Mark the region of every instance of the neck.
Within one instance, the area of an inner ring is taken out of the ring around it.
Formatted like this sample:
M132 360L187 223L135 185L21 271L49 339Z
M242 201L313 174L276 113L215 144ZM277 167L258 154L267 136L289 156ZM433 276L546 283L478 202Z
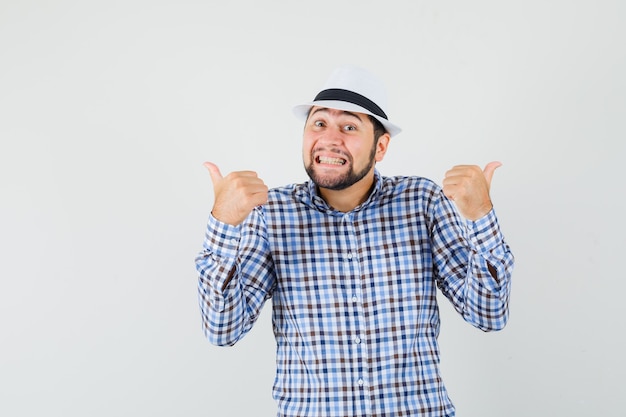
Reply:
M318 187L319 192L323 199L333 208L344 213L352 210L364 202L370 194L374 184L374 175L373 171L367 175L358 182L343 190L334 190Z

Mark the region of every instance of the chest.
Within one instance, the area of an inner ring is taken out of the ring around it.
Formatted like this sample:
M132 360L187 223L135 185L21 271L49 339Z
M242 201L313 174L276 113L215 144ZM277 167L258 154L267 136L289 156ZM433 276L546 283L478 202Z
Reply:
M298 213L290 217L290 221L282 218L268 224L268 240L277 275L277 292L294 307L300 303L309 312L312 306L323 314L324 310L341 310L358 300L362 307L397 309L415 305L416 298L431 297L434 291L432 280L432 259L428 227L425 220L417 214L406 216L395 215L393 211L373 210L368 213L349 213L342 215L330 215L312 210ZM271 225L280 223L280 228Z

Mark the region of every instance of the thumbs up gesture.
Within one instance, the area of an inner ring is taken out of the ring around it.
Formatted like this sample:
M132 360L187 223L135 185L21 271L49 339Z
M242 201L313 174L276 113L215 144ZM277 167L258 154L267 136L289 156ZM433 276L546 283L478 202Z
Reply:
M255 172L251 171L243 171L233 172L225 176L222 175L217 165L206 161L203 165L207 168L211 177L215 194L214 203L212 214L216 219L228 224L235 225L239 225L250 213L257 206L266 203L268 196L268 188Z
M443 182L443 193L450 199L454 201L461 215L470 220L476 220L487 214L493 208L489 193L491 183L494 171L503 164L494 161L487 164L483 170L479 166L463 165L458 165L446 172Z

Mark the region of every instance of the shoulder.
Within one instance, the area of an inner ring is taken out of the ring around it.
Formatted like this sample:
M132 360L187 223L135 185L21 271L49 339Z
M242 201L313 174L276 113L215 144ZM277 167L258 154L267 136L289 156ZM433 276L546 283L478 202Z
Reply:
M425 198L430 199L440 194L441 190L440 186L430 179L419 176L390 176L392 177L381 176L381 196L394 197L411 195L417 198Z
M277 187L271 188L268 193L268 202L285 202L294 200L294 195L304 194L308 193L308 183L294 183Z
M305 182L303 183L295 183L272 188L268 191L268 200L265 206L266 210L273 211L296 210L300 209L302 204L306 206L312 206L313 197L309 182Z

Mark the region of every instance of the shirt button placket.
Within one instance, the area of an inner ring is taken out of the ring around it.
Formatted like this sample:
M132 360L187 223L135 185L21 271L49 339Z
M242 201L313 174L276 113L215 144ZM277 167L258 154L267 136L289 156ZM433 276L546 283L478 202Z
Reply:
M367 347L362 338L364 330L364 316L361 293L361 266L356 250L359 244L358 237L358 231L354 224L353 219L354 214L346 214L343 219L343 227L345 227L345 245L344 260L347 274L351 279L352 291L348 296L348 300L351 301L352 317L354 318L352 330L354 332L352 337L353 355L352 362L354 382L360 393L356 394L357 408L365 411L369 409L368 402L367 393L363 391L367 386Z

